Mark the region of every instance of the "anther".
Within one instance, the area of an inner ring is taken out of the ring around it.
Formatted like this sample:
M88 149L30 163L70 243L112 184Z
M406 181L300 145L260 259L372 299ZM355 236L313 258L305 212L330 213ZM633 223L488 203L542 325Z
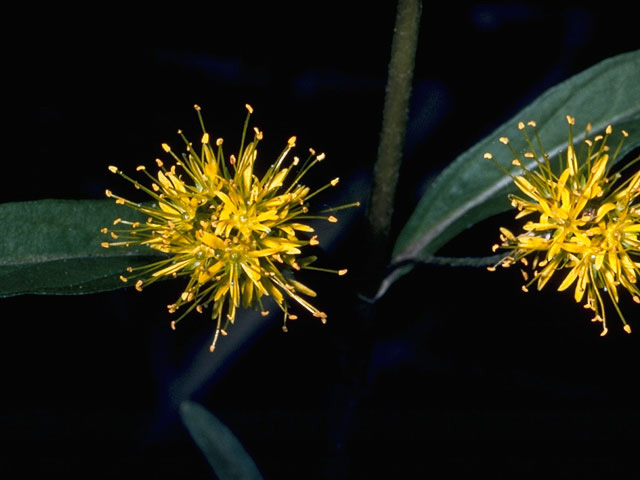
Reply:
M605 132L608 136L609 135L612 133L612 126L610 125L608 125L605 130Z
M120 274L119 278L121 281L126 283L128 280L125 276L121 275Z
M309 245L314 246L318 245L319 244L318 237L319 236L315 235L309 240Z
M112 193L108 188L106 191L105 189L105 193L106 197L111 198L113 194Z
M524 285L523 284L521 288L523 292L528 293L529 289L528 291L528 288Z
M570 116L571 115L566 115L566 120L569 125L574 125L575 123L575 118Z
M158 159L155 159L155 161L158 167L162 167L163 165L163 164L162 160Z
M269 311L261 311L261 315L264 317L268 316L269 315Z
M161 143L163 144L161 145L164 151L168 153L172 150L171 149L169 145L165 143Z
M334 216L329 216L327 220L332 223L334 223L338 222L338 219Z
M537 125L535 121L531 120L532 121L527 122L527 125L535 128Z
M118 171L117 167L113 166L110 166L108 167L109 171L110 171L115 174L116 173L118 173Z
M100 231L101 233L106 234L108 233L108 231L107 227L103 227Z
M222 138L218 138L216 141L216 146L221 146L223 144L223 140Z
M295 145L296 140L297 140L296 136L293 136L288 139L288 146L290 147L294 147Z
M339 177L337 177L330 182L330 183L332 186L336 186L339 182Z
M343 275L347 274L348 270L349 269L341 269L338 271L338 275L340 276L344 276Z
M176 329L176 321L174 320L170 322L170 328L175 331Z
M109 248L110 244L107 242L102 242L101 245L101 247L105 248Z
M524 130L525 126L524 121L523 123L522 121L518 123L518 129L520 130Z
M509 143L509 139L506 137L500 137L499 140L501 143L505 144L505 145Z
M318 161L322 161L324 160L326 156L325 157L325 153L323 153L319 154L316 158Z
M123 205L125 204L125 200L122 198L118 198L115 203L118 204Z
M623 328L625 332L629 334L631 333L631 329L630 325L626 324Z
M488 159L489 159L489 160L493 158L493 155L490 153L488 152L484 154L483 158Z
M294 314L290 314L289 316L288 314L288 319L291 320L297 320L298 318L298 316Z
M201 107L199 105L195 104L194 103L194 108L196 111L200 111L201 109Z
M201 143L204 144L208 144L209 142L209 134L205 132L202 137L201 139Z
M249 113L249 114L253 114L253 110L254 111L251 105L247 104L245 104L245 107Z
M602 337L606 335L608 331L608 328L606 327L604 327L600 335Z
M623 130L621 130L622 135L626 138L627 136L628 138L629 134L627 131Z

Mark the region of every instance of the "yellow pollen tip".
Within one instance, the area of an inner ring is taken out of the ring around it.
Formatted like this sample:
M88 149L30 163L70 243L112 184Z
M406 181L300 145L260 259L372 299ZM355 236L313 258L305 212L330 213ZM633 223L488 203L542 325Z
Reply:
M309 240L309 244L312 246L315 246L319 244L318 237L319 236L315 235Z
M112 192L108 189L105 190L105 195L109 198L113 197L112 196Z
M627 131L623 130L621 132L622 134L625 138L629 136L629 133Z
M328 219L329 222L333 223L337 223L338 221L338 219L334 216L329 216Z
M634 302L640 304L640 297L636 296L634 296L633 299Z
M608 332L608 328L604 327L600 335L601 337L605 336Z
M521 166L521 162L517 159L513 159L515 160L512 160L512 165L517 166Z
M109 246L110 246L108 242L102 242L101 245L101 247L105 248L109 248Z
M161 143L163 144L161 145L164 151L168 153L172 150L171 149L169 145L165 143Z
M268 316L269 315L269 311L261 311L261 315L264 317Z
M509 143L509 139L506 137L500 137L499 140L501 143L505 144L505 145Z
M121 275L120 274L119 278L121 281L126 283L127 281L128 283L128 279L125 276Z
M630 325L627 324L626 326L625 324L623 328L625 332L629 334L631 333L631 329Z
M342 276L346 274L347 274L348 270L349 269L342 269L338 271L338 275L341 276Z
M170 328L175 331L176 329L176 324L175 320L170 322Z
M288 314L288 319L291 320L297 320L298 318L298 316L294 314L290 314L289 316Z
M159 159L157 159L155 160L158 167L162 167L163 166L163 162Z
M518 124L518 128L519 130L523 130L525 127L525 126L524 122L519 122Z
M215 345L213 344L211 344L209 348L209 350L212 354L213 353L215 349Z
M325 159L325 153L322 153L320 154L316 157L318 161L321 161Z
M142 280L138 280L135 285L135 288L136 290L141 292L142 290L143 281Z
M528 289L524 284L521 288L523 292L528 293L529 290Z
M202 108L198 105L196 104L195 103L194 108L196 111L200 111L201 109Z
M496 271L496 267L494 266L491 266L487 267L487 270L491 272L492 272Z
M609 135L611 134L613 130L612 131L612 126L610 125L608 125L605 130L605 132L608 136Z
M253 114L253 110L254 111L252 106L248 104L245 104L245 107L250 114Z
M115 166L109 166L108 168L110 172L115 173L119 172L118 171L117 167Z
M99 231L104 234L108 233L108 231L107 227L104 227Z
M569 125L574 125L575 123L575 118L570 116L571 115L566 115L566 120Z
M119 224L122 220L121 218L118 218L113 221L113 225L115 225Z
M123 205L125 204L125 200L121 198L119 198L116 200L116 204Z
M339 182L339 177L337 177L330 182L330 183L332 186L336 186Z
M288 142L288 146L290 147L294 147L297 139L296 136L293 136L289 138Z
M204 144L208 144L209 142L209 134L205 132L202 137L201 139L201 143Z
M537 126L536 122L532 120L527 123L527 125L535 128Z
M221 146L223 144L223 140L222 138L218 138L216 141L216 146Z
M493 157L494 156L490 153L488 152L484 154L483 158L488 159L492 159Z
M136 171L142 171L146 169L146 167L142 165L140 165L136 167Z

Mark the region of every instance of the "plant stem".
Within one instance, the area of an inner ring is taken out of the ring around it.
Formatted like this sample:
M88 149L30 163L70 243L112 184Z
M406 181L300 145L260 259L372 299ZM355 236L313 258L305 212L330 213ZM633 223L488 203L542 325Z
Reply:
M370 243L376 258L380 259L376 269L378 273L388 261L389 238L395 193L402 158L409 108L409 104L422 5L420 0L399 0L392 44L383 114L382 127L376 162L373 174L373 181L368 214L368 224L370 232Z

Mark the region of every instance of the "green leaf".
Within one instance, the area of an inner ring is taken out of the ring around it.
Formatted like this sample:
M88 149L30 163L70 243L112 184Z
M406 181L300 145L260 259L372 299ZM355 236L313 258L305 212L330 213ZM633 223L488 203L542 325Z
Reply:
M497 140L506 135L517 152L528 150L525 139L517 127L519 121L535 121L546 152L554 159L568 147L568 127L565 118L567 114L575 117L574 144L579 144L585 137L585 126L590 122L593 128L590 135L602 132L610 123L614 128L614 134L609 142L614 149L622 128L630 133L618 158L640 144L640 50L608 59L548 90L531 104L484 139L454 160L431 184L400 234L394 247L392 263L403 264L385 279L377 295L381 296L394 281L411 269L410 263L431 259L437 250L462 231L480 221L510 208L506 195L514 189L511 179L482 156L489 151L499 163L510 171L513 157L509 149ZM531 167L536 166L533 159Z
M118 276L126 272L126 267L133 267L148 263L159 254L151 249L131 248L103 248L99 245L107 239L100 231L102 227L110 226L115 218L122 216L133 220L138 219L135 212L110 200L43 200L39 201L0 204L0 297L29 293L42 294L81 294L120 288L125 286Z
M180 407L180 413L182 420L193 439L202 452L220 480L259 480L263 478L253 460L232 432L212 414L199 404L189 401L184 401Z

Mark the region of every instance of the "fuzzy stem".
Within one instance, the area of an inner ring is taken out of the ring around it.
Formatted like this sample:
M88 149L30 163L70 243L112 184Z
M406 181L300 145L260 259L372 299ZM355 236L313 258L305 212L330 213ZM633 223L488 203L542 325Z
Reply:
M420 0L399 0L391 50L380 140L373 176L373 181L368 214L368 222L371 235L370 242L378 257L385 261L389 244L388 235L390 231L395 193L402 157L409 108L409 104L422 6Z

